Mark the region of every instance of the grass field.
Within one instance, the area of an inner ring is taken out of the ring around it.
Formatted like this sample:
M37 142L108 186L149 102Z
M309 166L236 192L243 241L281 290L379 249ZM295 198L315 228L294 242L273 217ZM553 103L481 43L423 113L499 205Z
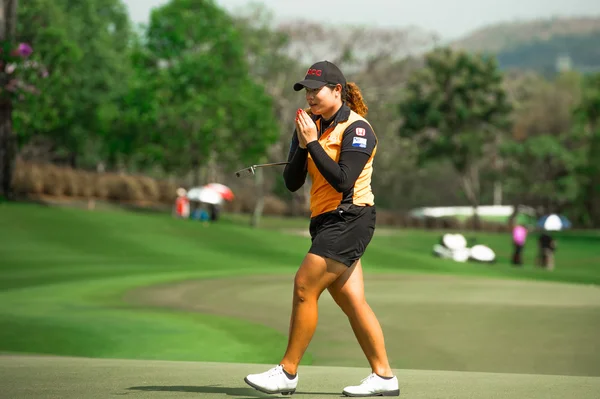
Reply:
M2 203L0 209L0 352L84 357L271 364L278 361L286 344L292 277L309 245L309 239L289 231L307 229L308 220L266 218L261 229L247 227L248 216L225 215L221 222L211 225L173 219L168 215L115 211L93 211ZM431 246L438 241L441 232L378 229L364 260L367 297L382 321L393 365L396 369L600 376L600 263L600 234L596 232L569 232L558 235L557 269L551 273L534 268L535 236L531 236L525 252L526 267L517 270L509 265L510 237L500 234L466 233L466 237L494 247L500 259L496 265L460 264L431 257ZM320 325L303 364L357 367L367 366L347 324L327 294L321 300Z
M3 398L19 398L102 399L119 396L142 398L156 398L249 399L275 397L254 390L244 384L241 377L257 371L256 364L153 361L15 356L0 356L0 379ZM532 375L443 371L402 370L401 398L420 399L562 399L566 398L597 399L600 388L600 378L546 375ZM340 397L341 386L355 383L365 376L365 368L304 366L302 370L297 392L293 395L294 399L326 399Z

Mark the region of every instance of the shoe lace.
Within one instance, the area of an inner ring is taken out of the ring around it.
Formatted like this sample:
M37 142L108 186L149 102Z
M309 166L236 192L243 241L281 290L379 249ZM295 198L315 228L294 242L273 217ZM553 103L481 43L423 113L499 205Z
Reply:
M268 377L275 376L282 373L283 367L282 365L279 365L267 371L268 375Z
M365 378L361 380L361 385L366 384L367 384L373 379L377 376L375 375L377 374L373 373L371 374Z

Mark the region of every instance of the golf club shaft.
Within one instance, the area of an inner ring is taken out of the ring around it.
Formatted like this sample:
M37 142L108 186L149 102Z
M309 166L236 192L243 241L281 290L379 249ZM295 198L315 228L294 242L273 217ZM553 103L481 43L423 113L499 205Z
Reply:
M267 167L273 166L284 165L288 164L290 162L278 162L274 163L270 163L254 165L250 166L235 173L237 177L239 177L244 173L249 173L253 175L256 168Z
M290 162L278 162L274 163L269 163L263 164L253 165L254 168L262 167L266 167L282 165L286 165Z

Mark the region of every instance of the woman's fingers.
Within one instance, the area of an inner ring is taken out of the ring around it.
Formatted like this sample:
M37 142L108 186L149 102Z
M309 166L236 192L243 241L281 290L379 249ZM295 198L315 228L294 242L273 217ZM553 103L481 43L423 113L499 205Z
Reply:
M301 110L300 115L301 118L304 122L304 124L308 125L308 122L312 120L308 114L303 110Z
M305 125L304 115L304 111L300 109L299 109L297 113L297 115L296 120L298 124L302 127L306 126Z
M306 129L310 128L311 124L313 123L311 118L310 117L306 112L302 111L301 112L299 115L299 120L304 128Z

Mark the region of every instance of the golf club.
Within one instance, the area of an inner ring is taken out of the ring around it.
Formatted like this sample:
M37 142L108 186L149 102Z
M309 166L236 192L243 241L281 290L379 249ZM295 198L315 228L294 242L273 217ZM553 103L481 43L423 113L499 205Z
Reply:
M282 165L286 165L289 163L287 162L277 162L275 163L270 163L253 165L235 172L235 174L238 178L242 176L254 175L255 173L255 168L268 167Z

